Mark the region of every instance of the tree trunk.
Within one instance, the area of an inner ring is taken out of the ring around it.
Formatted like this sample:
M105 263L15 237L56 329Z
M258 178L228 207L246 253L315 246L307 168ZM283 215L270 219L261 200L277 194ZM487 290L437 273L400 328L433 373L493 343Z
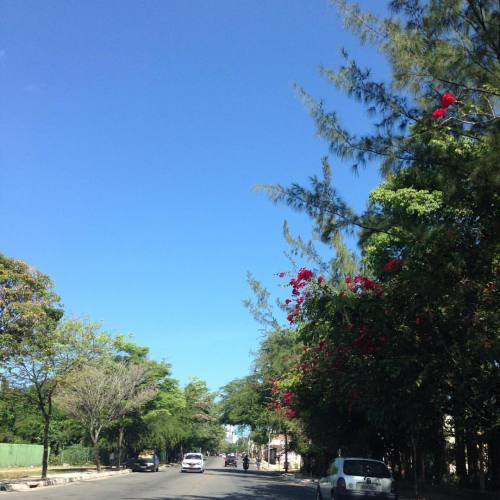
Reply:
M49 447L49 432L50 418L47 414L45 417L44 415L43 439L43 450L42 465L42 469L41 478L46 480L48 471Z
M418 500L419 497L418 484L417 459L417 444L416 439L413 433L412 433L411 437L412 449L412 463L414 482L414 486L415 500Z
M121 467L121 457L123 441L124 433L124 426L120 426L119 430L118 443L118 455L117 459L118 469L122 468Z
M285 463L284 465L285 473L288 473L289 464L288 461L288 436L286 428L284 432L285 442Z
M425 483L426 479L426 467L425 454L424 450L421 450L420 455L420 465L421 469L420 474L420 479L422 483Z
M478 443L479 457L479 486L481 491L485 491L485 464L484 449L484 445L481 441Z
M42 413L44 418L43 437L43 448L42 465L42 469L41 478L46 480L48 471L49 449L49 440L50 424L52 413L52 394L49 393L47 399L47 408L43 407L43 402L40 400L40 404L43 409Z
M467 481L466 459L465 448L465 437L464 432L463 423L460 419L456 418L455 421L455 452L456 470L460 485L462 486L466 485Z
M92 432L91 430L90 435L92 445L94 462L95 466L96 466L97 472L101 472L101 467L98 443L99 432Z
M491 487L494 489L500 487L500 430L495 430L491 431L488 437L488 449L489 465L488 469L490 473L491 483Z
M476 487L478 486L479 476L478 465L479 459L477 443L476 437L471 434L473 433L468 433L466 442L467 456L467 462L469 485Z

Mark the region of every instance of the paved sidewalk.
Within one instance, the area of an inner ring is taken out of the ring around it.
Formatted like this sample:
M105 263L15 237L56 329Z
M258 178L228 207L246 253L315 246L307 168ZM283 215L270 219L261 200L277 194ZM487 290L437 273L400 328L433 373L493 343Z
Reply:
M7 479L0 481L0 491L26 491L35 488L40 488L64 484L73 482L93 480L97 480L130 473L130 469L123 469L121 470L104 470L99 473L94 470L51 474L48 475L47 479L42 480L38 476L24 477L12 479Z

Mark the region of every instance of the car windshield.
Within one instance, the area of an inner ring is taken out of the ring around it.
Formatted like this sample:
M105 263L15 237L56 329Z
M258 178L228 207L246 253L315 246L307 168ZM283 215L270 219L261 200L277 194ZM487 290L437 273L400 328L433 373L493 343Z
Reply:
M344 463L344 472L346 475L357 476L383 478L390 478L391 476L389 471L385 464L381 462L374 461L368 460L346 460Z
M203 457L199 454L186 454L185 459L200 459Z

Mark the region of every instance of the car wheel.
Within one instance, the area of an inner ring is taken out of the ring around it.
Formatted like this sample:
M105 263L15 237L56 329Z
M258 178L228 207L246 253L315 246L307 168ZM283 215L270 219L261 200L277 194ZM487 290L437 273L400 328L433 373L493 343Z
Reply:
M320 487L318 485L316 495L316 500L322 500L322 496Z

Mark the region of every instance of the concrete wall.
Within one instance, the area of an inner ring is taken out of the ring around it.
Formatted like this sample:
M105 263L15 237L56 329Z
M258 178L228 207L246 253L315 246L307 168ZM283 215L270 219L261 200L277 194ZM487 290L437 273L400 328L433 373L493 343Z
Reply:
M42 462L43 450L43 446L39 445L21 444L0 443L0 467L11 467L36 466L40 466Z

